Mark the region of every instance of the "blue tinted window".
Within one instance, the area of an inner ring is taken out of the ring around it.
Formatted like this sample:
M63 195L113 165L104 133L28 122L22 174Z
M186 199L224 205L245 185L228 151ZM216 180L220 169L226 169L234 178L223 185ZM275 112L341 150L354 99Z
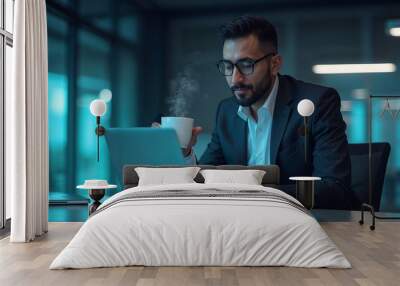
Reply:
M100 92L106 89L111 91L111 73L110 69L111 53L111 44L107 41L84 30L80 30L78 36L79 49L77 87L76 110L76 179L75 184L83 183L85 179L109 179L109 160L104 137L100 138L100 161L97 163L97 138L95 133L96 123L96 119L90 112L89 107L92 100L99 98ZM112 101L107 101L107 113L101 119L101 123L104 127L108 127L110 120L112 107L111 105Z
M48 71L48 105L49 135L50 185L50 199L56 199L65 198L67 194L74 190L68 190L67 183L69 176L67 168L68 136L68 114L69 110L68 101L68 88L69 80L67 58L67 23L61 19L55 17L50 14L48 17L48 54L49 58Z

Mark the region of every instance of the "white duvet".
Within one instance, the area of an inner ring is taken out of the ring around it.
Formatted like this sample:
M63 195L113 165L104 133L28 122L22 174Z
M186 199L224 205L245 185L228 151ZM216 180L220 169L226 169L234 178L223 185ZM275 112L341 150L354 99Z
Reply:
M220 191L235 191L256 190L278 195L299 204L295 199L279 190L260 186L232 184L197 184L183 184L137 187L123 191L106 200L100 207L98 213L89 218L72 240L50 265L50 269L103 267L135 265L156 266L278 266L351 268L350 263L327 235L316 220L310 215L291 205L278 200L266 200L261 198L231 197L190 197L156 198L132 200L119 200L137 192L179 190L206 191L214 188Z

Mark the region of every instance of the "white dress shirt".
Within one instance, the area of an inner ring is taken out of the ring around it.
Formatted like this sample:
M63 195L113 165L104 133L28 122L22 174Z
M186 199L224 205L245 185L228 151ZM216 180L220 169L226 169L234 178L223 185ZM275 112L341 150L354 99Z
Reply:
M249 107L239 106L237 113L243 120L247 121L248 127L247 150L248 165L266 165L270 164L270 153L271 133L273 116L276 99L279 83L278 77L276 77L273 87L268 97L265 102L257 111L257 123L251 114Z

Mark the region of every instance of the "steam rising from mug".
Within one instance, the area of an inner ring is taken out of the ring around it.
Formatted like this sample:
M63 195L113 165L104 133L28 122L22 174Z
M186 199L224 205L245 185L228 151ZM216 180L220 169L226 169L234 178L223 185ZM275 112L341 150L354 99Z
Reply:
M172 91L171 96L167 100L169 116L181 117L185 117L189 115L190 106L192 102L194 96L199 90L199 85L198 81L194 79L192 69L188 65L183 72L179 73L175 79L173 80L171 85Z

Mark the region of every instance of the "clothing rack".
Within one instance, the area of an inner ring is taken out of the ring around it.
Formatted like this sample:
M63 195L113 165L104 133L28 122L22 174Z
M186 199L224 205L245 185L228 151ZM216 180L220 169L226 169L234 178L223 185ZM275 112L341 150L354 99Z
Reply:
M395 220L400 219L400 217L385 216L381 216L377 215L374 208L372 204L372 191L373 193L372 186L372 101L374 98L383 99L389 100L389 98L393 98L400 99L400 96L377 96L369 95L368 98L368 142L369 146L368 163L368 172L369 180L368 185L369 203L362 203L361 208L361 218L359 222L360 226L364 224L364 211L370 211L372 218L372 223L370 226L370 230L375 230L375 219L391 220Z

